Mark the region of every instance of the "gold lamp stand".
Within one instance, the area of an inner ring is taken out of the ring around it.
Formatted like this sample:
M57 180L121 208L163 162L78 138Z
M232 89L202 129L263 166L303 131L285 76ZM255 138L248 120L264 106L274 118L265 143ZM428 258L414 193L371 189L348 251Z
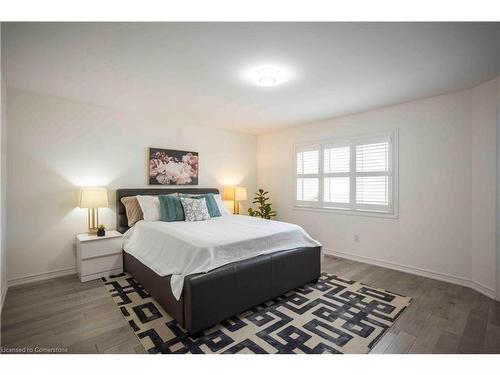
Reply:
M238 201L235 199L233 199L233 212L234 214L238 214L240 213L239 206L239 201Z
M89 208L88 211L88 233L92 233L92 234L97 232L97 227L99 226L98 215L98 208Z

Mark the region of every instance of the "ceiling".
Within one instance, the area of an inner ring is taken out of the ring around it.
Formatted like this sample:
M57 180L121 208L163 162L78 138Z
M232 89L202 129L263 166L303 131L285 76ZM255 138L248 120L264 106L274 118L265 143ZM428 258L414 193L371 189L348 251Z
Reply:
M217 127L258 134L276 130L285 127L368 110L471 87L500 74L500 23L85 23L2 23L2 49L8 86L114 108L162 116L167 121ZM293 72L293 78L281 86L264 88L253 85L243 78L245 70L261 64L278 64Z

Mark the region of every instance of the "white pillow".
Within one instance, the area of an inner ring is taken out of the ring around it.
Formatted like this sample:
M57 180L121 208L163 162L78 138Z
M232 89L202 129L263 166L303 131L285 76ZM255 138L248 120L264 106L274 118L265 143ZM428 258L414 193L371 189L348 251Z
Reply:
M231 214L225 205L221 198L220 194L214 194L214 197L221 215L229 215Z
M185 218L185 222L199 221L208 220L211 218L206 204L206 200L204 197L199 199L187 198L181 197L180 199L184 210Z
M137 195L137 200L141 208L143 213L143 217L145 221L160 221L161 216L160 213L160 206L159 197L155 196Z

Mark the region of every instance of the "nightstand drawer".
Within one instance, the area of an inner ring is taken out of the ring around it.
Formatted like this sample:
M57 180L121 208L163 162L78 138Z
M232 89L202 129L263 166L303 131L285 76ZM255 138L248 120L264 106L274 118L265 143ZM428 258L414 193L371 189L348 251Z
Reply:
M122 250L122 241L121 237L116 237L114 238L106 238L98 240L88 241L84 242L80 244L81 258L82 260L85 259L103 256L113 254L121 254Z
M77 235L77 268L80 279L83 282L97 279L101 277L116 274L123 272L122 239L122 234L116 231L112 230L106 232L106 236L99 237L94 234L85 233Z
M92 258L90 259L82 259L81 264L81 270L80 272L81 276L84 276L111 270L116 269L122 268L123 264L123 258L121 253L119 254Z

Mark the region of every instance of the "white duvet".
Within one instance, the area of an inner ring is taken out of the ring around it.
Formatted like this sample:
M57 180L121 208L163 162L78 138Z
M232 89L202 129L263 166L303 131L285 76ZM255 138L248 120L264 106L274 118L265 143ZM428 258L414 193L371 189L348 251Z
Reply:
M159 221L153 222L139 221L124 234L124 240L123 249L161 276L171 275L171 286L173 294L178 301L183 289L184 277L191 274L206 272L227 264L269 253L300 247L315 247L321 244L314 240L300 227L296 225L277 221L266 220L242 215L224 215L206 221L190 222L165 222Z

